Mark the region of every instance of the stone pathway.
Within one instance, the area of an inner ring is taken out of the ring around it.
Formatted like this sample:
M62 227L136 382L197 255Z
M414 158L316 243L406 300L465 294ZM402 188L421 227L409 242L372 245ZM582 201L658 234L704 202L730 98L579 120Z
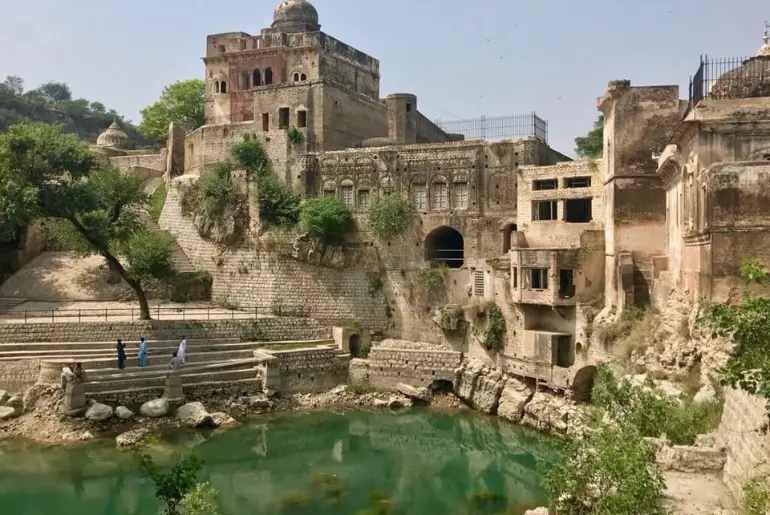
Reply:
M720 478L714 475L702 474L695 474L670 471L664 473L667 487L665 495L670 504L673 515L730 515L735 513L731 495Z

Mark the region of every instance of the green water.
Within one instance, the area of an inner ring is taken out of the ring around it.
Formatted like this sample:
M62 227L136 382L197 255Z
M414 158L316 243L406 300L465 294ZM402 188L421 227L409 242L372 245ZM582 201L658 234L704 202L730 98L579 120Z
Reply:
M224 515L324 514L353 514L369 506L372 491L383 491L395 505L397 514L432 515L518 513L545 502L545 494L540 484L540 459L554 457L549 442L504 422L470 413L449 414L414 409L402 414L361 412L296 414L260 419L236 429L208 434L188 433L177 435L174 442L153 445L150 450L157 462L171 463L183 453L193 450L205 461L204 477L220 490ZM152 484L138 474L129 455L117 452L112 441L73 448L41 449L16 445L0 448L0 513L18 515L153 515L158 508ZM335 474L342 480L343 496L336 501L316 485L320 475ZM288 509L286 504L289 497L307 498L306 505ZM478 496L489 496L493 494L486 504L479 502Z

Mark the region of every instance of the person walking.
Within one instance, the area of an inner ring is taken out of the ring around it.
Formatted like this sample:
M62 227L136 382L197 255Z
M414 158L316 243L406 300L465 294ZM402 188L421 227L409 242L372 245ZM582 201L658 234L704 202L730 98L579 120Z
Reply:
M138 357L138 361L139 367L146 367L147 347L147 342L144 337L140 337L140 341Z
M183 366L185 363L186 341L185 337L183 336L180 341L177 353L177 356Z
M116 346L117 353L118 369L124 369L125 367L126 355L125 350L125 346L119 338Z
M171 370L178 370L180 369L182 364L177 351L174 351L168 368Z

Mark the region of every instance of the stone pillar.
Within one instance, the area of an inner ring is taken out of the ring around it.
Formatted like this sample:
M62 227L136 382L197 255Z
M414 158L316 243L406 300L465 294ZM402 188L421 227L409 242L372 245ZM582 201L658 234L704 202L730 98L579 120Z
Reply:
M62 375L62 382L64 389L64 397L62 407L62 412L66 415L72 417L79 417L85 414L87 407L84 387L81 379L75 376L71 371L67 370Z
M268 397L274 396L280 389L281 383L278 358L264 351L256 350L254 353L254 357L261 360L258 367L262 381L262 386L263 390Z
M167 143L167 152L166 170L167 178L173 178L183 174L185 166L185 151L184 142L186 133L184 129L180 124L172 122L169 127L169 133Z
M178 401L183 399L182 377L180 371L172 371L167 376L164 389L164 397L170 401Z

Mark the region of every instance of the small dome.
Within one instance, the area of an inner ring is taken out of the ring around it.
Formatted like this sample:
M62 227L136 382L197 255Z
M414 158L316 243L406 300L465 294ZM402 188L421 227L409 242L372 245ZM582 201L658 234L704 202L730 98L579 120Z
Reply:
M130 138L120 127L116 122L113 122L107 129L98 136L96 145L100 147L108 147L120 149L126 149L130 147L131 142Z
M314 6L305 0L282 0L275 9L273 19L272 28L286 33L301 32L311 32L320 30L318 13Z
M763 44L754 56L744 61L742 65L722 74L713 84L708 93L709 97L715 99L728 99L764 97L770 96L770 47L768 43L769 37L766 30L763 40Z
M755 57L770 57L770 44L767 44L770 38L766 33L763 39L763 45L759 49L755 55Z

